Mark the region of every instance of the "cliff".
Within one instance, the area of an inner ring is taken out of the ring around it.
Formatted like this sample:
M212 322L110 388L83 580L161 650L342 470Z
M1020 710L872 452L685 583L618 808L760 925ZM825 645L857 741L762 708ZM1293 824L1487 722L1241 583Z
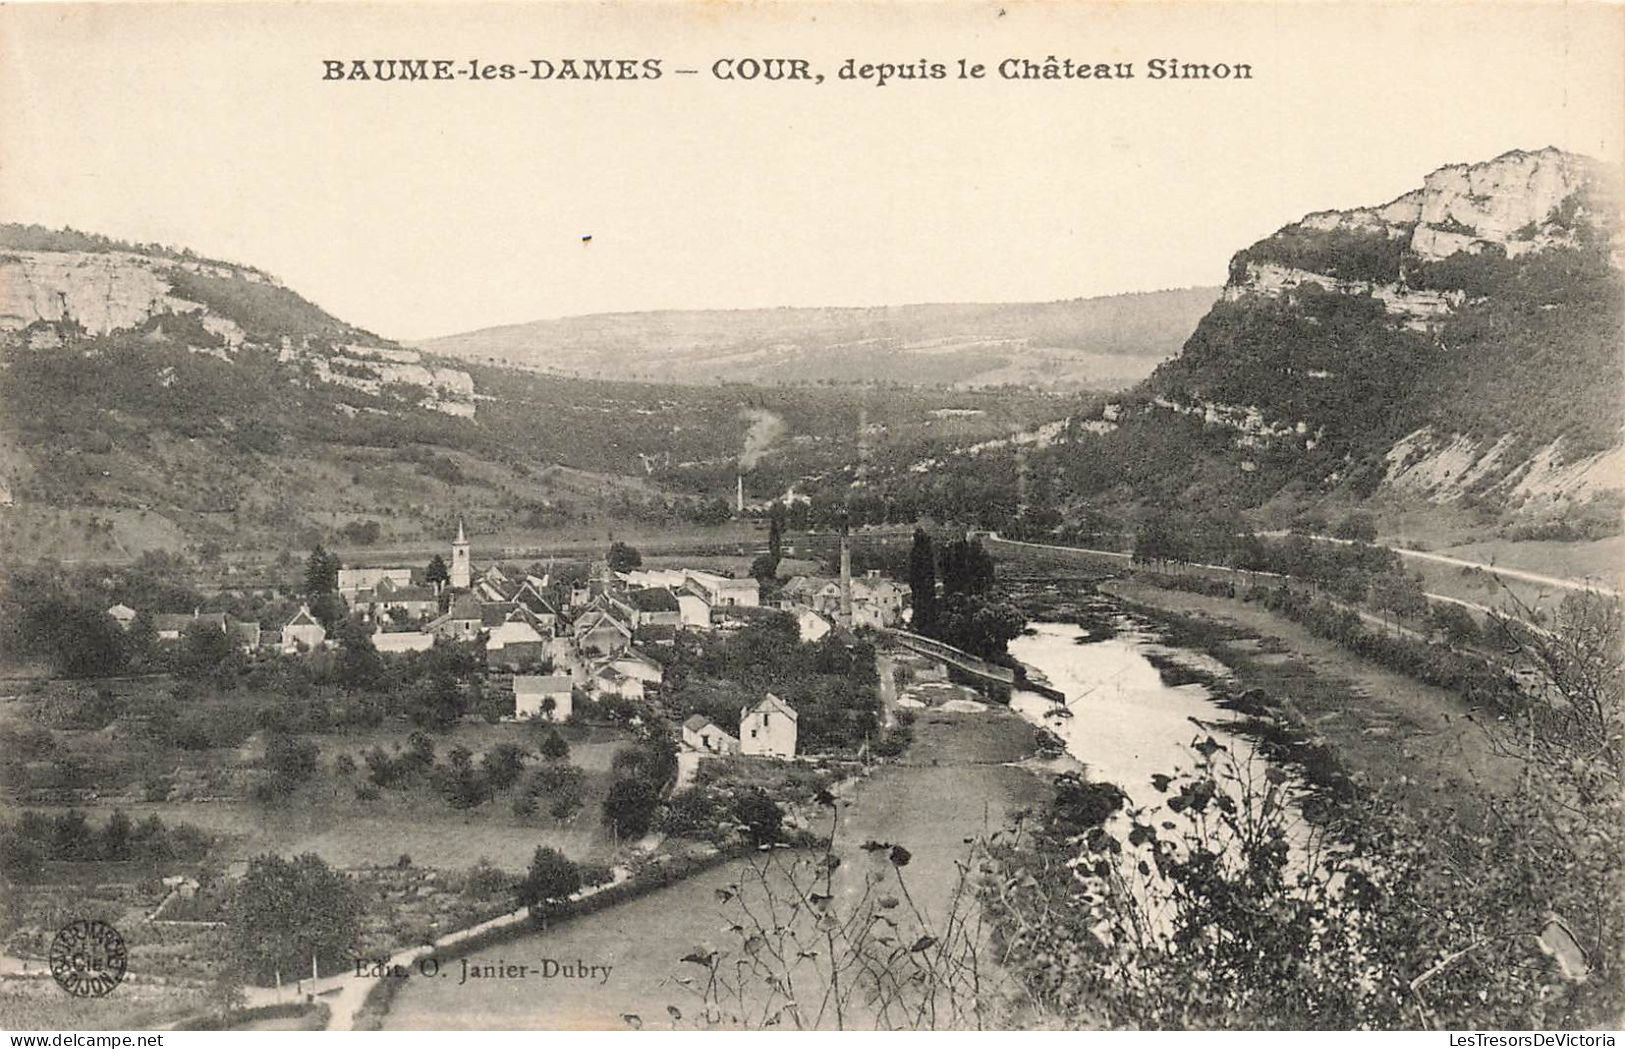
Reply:
M1222 295L1175 357L1098 420L1146 439L1150 427L1181 434L1167 468L1194 492L1256 506L1285 491L1479 504L1496 513L1554 516L1599 499L1617 500L1622 486L1621 417L1622 265L1618 174L1593 160L1549 148L1437 169L1417 189L1383 205L1314 213L1235 254Z
M333 318L259 270L153 246L126 245L82 234L19 226L0 226L0 344L44 352L92 348L95 340L131 333L181 344L192 351L230 360L243 349L273 352L285 366L288 382L321 383L374 396L387 392L410 396L422 407L464 417L475 411L474 384L467 371L443 365L425 365L418 351L395 346Z

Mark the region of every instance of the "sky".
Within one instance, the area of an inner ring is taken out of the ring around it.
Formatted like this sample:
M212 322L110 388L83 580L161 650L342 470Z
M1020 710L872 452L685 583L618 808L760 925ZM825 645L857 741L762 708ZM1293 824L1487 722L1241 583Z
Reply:
M265 269L337 316L392 338L413 339L548 317L650 309L1051 300L1223 282L1229 255L1312 210L1380 203L1418 186L1433 168L1548 144L1621 162L1625 8L1598 5L1002 3L781 4L688 0L682 3L565 3L525 6L22 4L0 9L0 217L175 245ZM666 73L659 81L380 83L323 82L323 59L399 57L514 63L571 58L660 58ZM989 66L985 79L850 83L835 75L848 57L860 63L970 60ZM1009 81L996 77L1001 59L1134 62L1135 80ZM825 83L721 81L709 73L718 58L804 57ZM1150 81L1154 57L1251 64L1250 81Z

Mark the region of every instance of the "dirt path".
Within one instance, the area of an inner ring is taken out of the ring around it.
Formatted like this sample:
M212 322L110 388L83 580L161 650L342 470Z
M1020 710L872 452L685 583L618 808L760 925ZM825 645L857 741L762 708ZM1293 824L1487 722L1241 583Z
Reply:
M1501 734L1492 714L1472 711L1456 693L1420 683L1352 653L1255 604L1114 580L1101 589L1130 602L1221 627L1205 647L1236 671L1244 686L1261 688L1290 708L1332 744L1345 767L1371 785L1390 788L1402 794L1452 806L1473 787L1500 794L1515 786L1520 764L1498 753L1493 741Z

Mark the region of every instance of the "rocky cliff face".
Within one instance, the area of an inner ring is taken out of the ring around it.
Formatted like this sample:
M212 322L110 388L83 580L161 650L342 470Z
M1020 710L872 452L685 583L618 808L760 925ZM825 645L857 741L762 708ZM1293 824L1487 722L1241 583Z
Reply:
M1352 485L1361 496L1380 490L1441 503L1473 499L1520 513L1552 514L1625 488L1621 443L1622 246L1618 174L1589 159L1548 148L1438 169L1417 189L1381 206L1314 213L1235 255L1224 293L1176 358L1164 365L1139 393L1112 407L1104 424L1175 417L1208 433L1231 432L1232 466L1267 495L1271 485L1309 482L1323 488Z
M388 392L412 397L420 406L453 415L472 416L475 410L474 382L466 370L426 363L419 351L396 347L333 319L261 271L169 252L112 249L54 250L49 233L20 227L0 227L0 343L46 353L81 343L87 338L139 332L146 336L184 342L189 349L229 360L244 348L269 350L284 364L290 381L323 383L376 396ZM190 324L167 323L181 318L197 321L201 331Z

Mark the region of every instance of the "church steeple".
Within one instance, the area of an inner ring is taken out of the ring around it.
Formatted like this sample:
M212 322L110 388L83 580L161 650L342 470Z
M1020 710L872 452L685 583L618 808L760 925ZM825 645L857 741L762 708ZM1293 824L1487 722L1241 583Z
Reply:
M452 545L452 557L449 572L449 583L453 589L468 589L471 585L472 573L470 547L463 522L460 517L457 535Z

